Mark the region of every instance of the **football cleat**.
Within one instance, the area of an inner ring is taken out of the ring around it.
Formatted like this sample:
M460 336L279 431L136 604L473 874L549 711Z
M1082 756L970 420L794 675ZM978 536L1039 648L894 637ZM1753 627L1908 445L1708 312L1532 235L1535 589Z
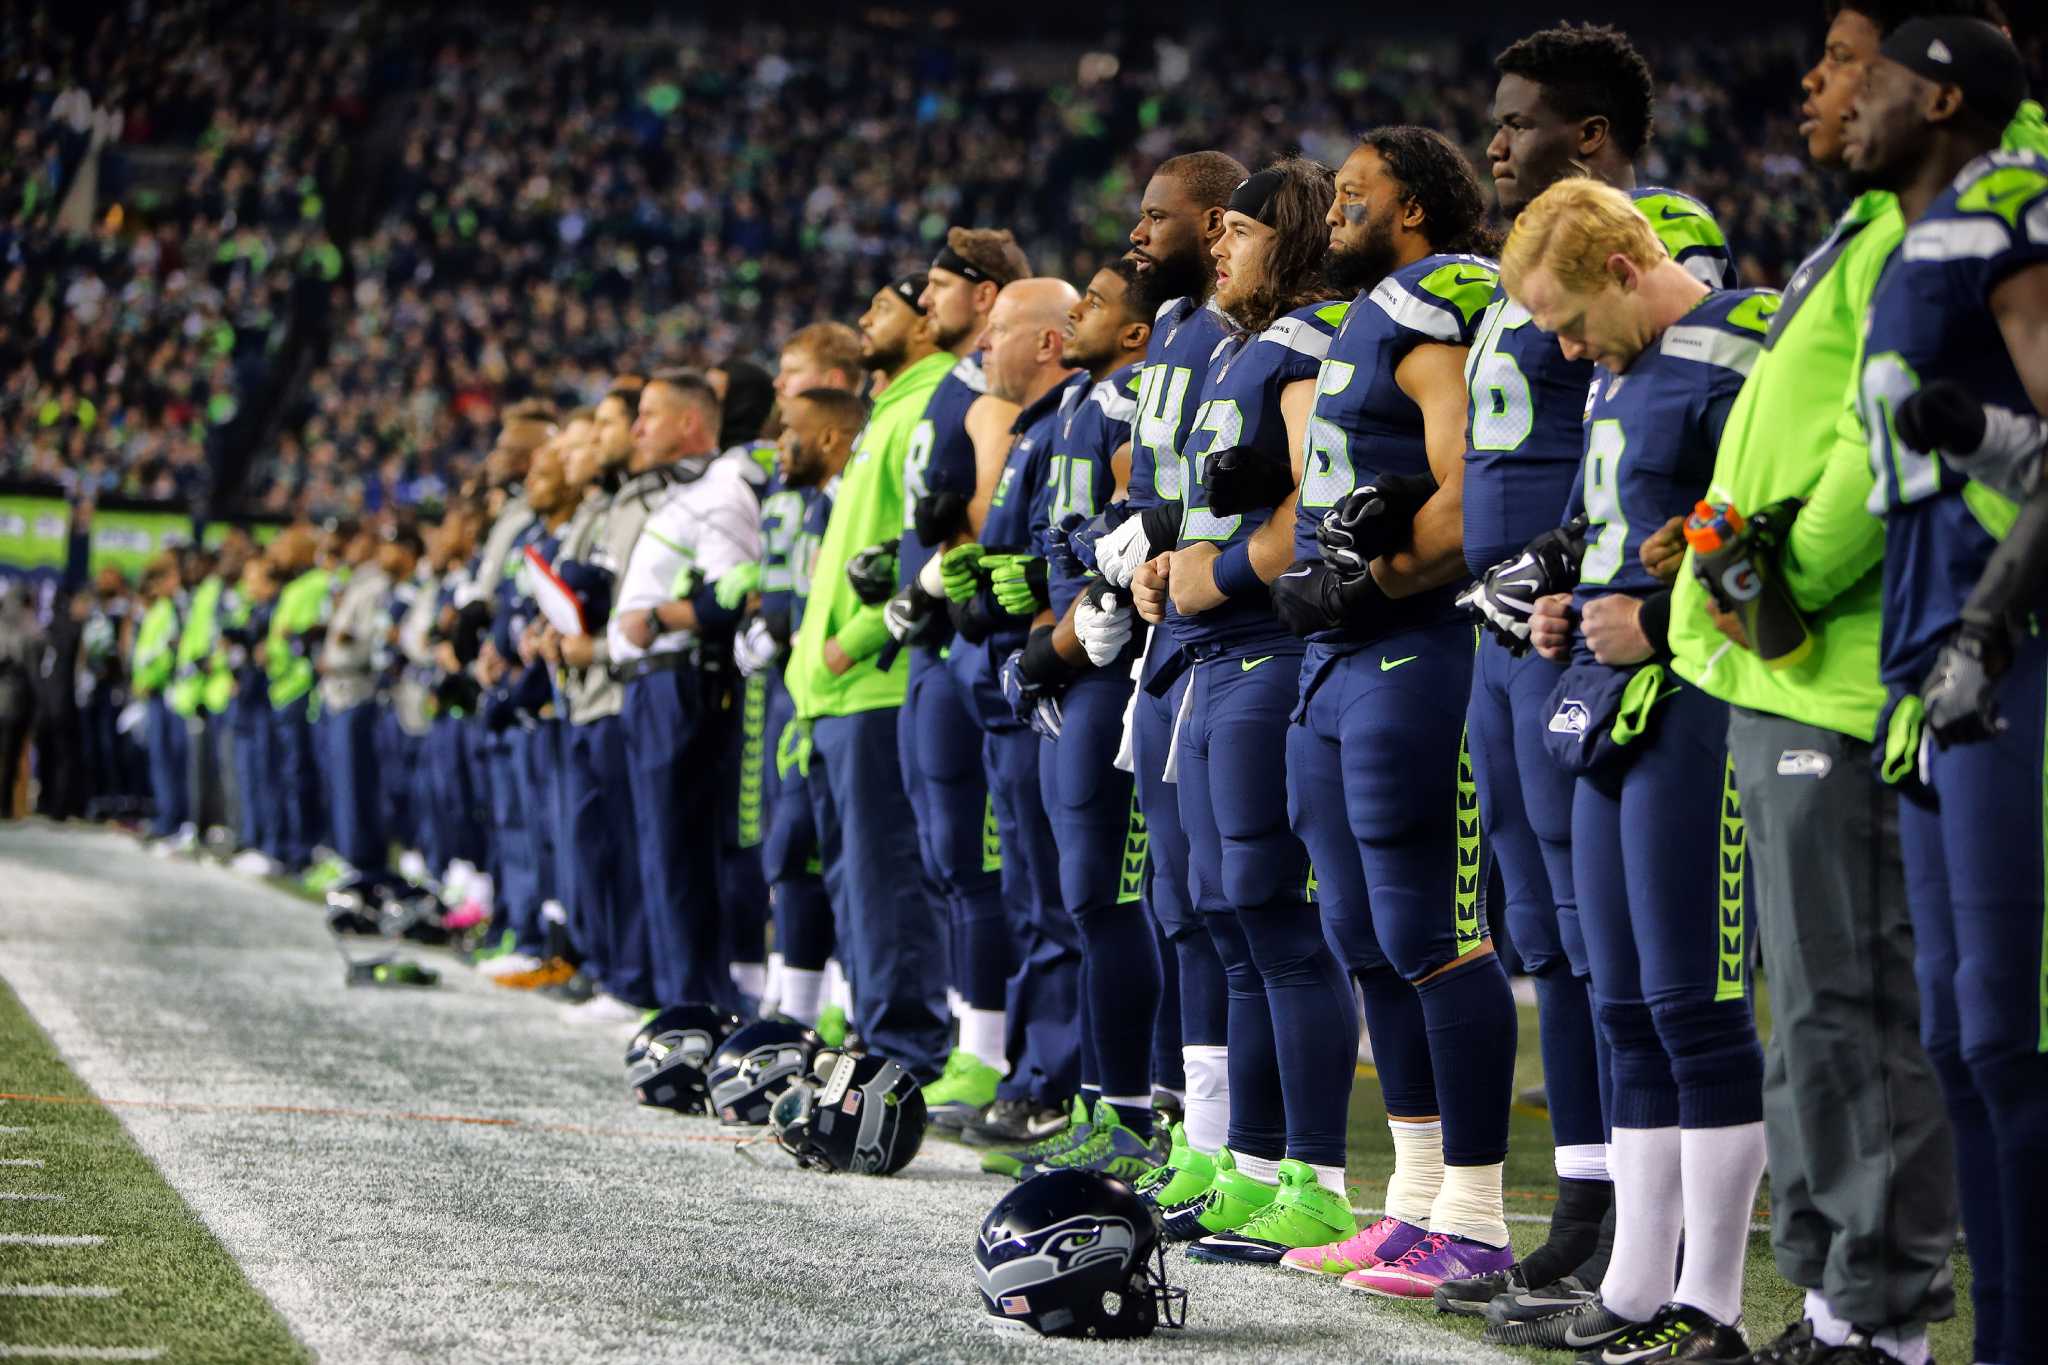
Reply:
M1577 1357L1578 1365L1636 1365L1640 1362L1682 1360L1736 1363L1750 1360L1749 1348L1740 1331L1740 1320L1729 1326L1696 1309L1676 1302L1664 1305L1650 1320L1624 1329L1600 1345L1587 1349Z
M1268 1185L1240 1172L1228 1147L1216 1153L1214 1178L1206 1190L1190 1201L1162 1211L1162 1224L1169 1241L1190 1241L1239 1228L1277 1195L1278 1185Z
M931 1126L954 1132L993 1103L1001 1073L964 1049L956 1048L948 1056L942 1076L923 1088L923 1099Z
M1155 1208L1167 1208L1196 1198L1210 1186L1214 1177L1214 1158L1193 1149L1187 1142L1184 1125L1176 1123L1171 1127L1169 1152L1164 1162L1141 1175L1134 1186L1141 1199Z
M1207 1262L1270 1265L1279 1262L1286 1253L1305 1246L1321 1246L1342 1240L1356 1232L1356 1220L1347 1199L1322 1187L1309 1164L1294 1160L1279 1162L1276 1195L1238 1228L1199 1239L1188 1248L1190 1258Z
M1154 1115L1156 1131L1166 1132L1185 1121L1185 1102L1180 1094L1162 1087L1155 1087L1152 1093L1151 1104Z
M1526 1290L1528 1286L1523 1264L1518 1261L1505 1270L1457 1280L1450 1280L1439 1286L1432 1298L1438 1312L1454 1315L1482 1317L1491 1303L1505 1294Z
M985 1172L1013 1177L1028 1163L1039 1163L1068 1150L1086 1140L1092 1128L1085 1103L1077 1094L1068 1111L1060 1116L1060 1127L1051 1127L1043 1111L1029 1101L998 1100L991 1104L983 1119L970 1122L963 1130L963 1136L971 1143L976 1143L978 1134L996 1131L998 1124L1006 1130L1040 1128L1043 1134L1023 1148L989 1152L982 1157L981 1168Z
M1581 1351L1604 1344L1619 1333L1638 1324L1607 1309L1597 1293L1578 1306L1541 1314L1532 1308L1528 1316L1513 1317L1513 1295L1488 1306L1488 1326L1481 1338L1488 1343Z
M1757 1348L1748 1358L1752 1365L1819 1365L1822 1361L1830 1365L1851 1365L1874 1365L1890 1357L1867 1354L1872 1348L1864 1347L1866 1354L1844 1354L1856 1348L1834 1346L1820 1340L1815 1334L1812 1320L1803 1319L1788 1326L1780 1336L1766 1345Z
M536 971L546 964L539 956L515 951L484 957L479 954L478 965L479 974L491 979ZM507 937L511 937L511 931L507 930Z
M1156 1139L1146 1140L1120 1122L1113 1107L1105 1100L1099 1100L1090 1119L1088 1135L1064 1151L1038 1161L1025 1163L1016 1177L1021 1181L1047 1169L1092 1170L1130 1183L1158 1165L1163 1155Z
M515 990L534 990L565 983L576 974L576 969L563 958L551 958L528 971L488 973L494 985Z
M849 1022L846 1010L841 1006L835 1004L825 1006L820 1010L814 1029L825 1046L831 1048L842 1048L849 1029Z
M1398 1259L1428 1234L1424 1228L1388 1215L1338 1242L1289 1250L1281 1259L1282 1266L1300 1271L1338 1277Z
M1391 1298L1431 1298L1438 1287L1447 1280L1468 1278L1506 1269L1514 1262L1511 1248L1496 1248L1447 1234L1429 1233L1398 1259L1350 1273L1341 1282L1347 1288Z
M1032 1144L1063 1131L1071 1121L1072 1105L1056 1107L1025 1099L1002 1099L998 1098L979 1116L964 1123L960 1131L963 1139L968 1145L1006 1147Z

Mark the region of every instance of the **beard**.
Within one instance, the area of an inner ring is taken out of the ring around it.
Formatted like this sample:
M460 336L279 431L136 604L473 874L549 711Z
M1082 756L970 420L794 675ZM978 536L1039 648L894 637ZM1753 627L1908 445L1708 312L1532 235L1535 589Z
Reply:
M880 343L867 340L863 347L863 366L868 369L893 374L900 368L907 354L907 344L901 337L892 341Z
M1183 252L1172 257L1155 259L1151 267L1140 275L1136 288L1142 288L1145 307L1141 310L1149 314L1168 301L1184 297L1205 298L1214 285L1214 267L1204 252Z
M1325 278L1329 287L1339 295L1354 295L1374 286L1394 268L1396 253L1391 222L1368 224L1364 239L1355 245L1332 245L1326 251L1323 264Z
M965 323L940 329L935 322L934 327L934 340L939 350L952 351L972 334L981 320L971 316Z

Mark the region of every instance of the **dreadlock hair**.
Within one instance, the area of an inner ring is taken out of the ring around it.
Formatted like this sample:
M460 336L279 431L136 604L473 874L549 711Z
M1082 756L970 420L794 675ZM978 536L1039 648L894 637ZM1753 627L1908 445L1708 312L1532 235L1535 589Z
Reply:
M1485 222L1486 201L1477 176L1465 154L1439 131L1414 125L1391 125L1373 129L1361 136L1361 143L1374 149L1385 163L1389 175L1402 186L1403 198L1420 206L1424 216L1423 233L1436 252L1456 252L1490 256L1497 254L1501 236Z

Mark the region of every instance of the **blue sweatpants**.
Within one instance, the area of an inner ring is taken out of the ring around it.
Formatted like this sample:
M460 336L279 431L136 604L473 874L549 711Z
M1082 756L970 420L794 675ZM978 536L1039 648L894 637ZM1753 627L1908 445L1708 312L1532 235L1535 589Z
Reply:
M338 855L359 871L372 875L387 869L387 850L382 811L382 790L377 759L376 731L379 709L374 703L364 702L348 708L324 713L317 731L323 748L332 845Z
M313 749L313 731L308 716L308 698L302 697L271 711L271 742L269 748L277 779L271 790L279 801L276 843L268 852L289 872L303 871L308 865L317 831L323 826L319 777Z
M945 1006L945 907L928 895L923 879L905 875L919 860L913 816L896 760L899 709L891 707L843 716L820 717L813 723L812 784L814 811L843 966L854 992L856 1021L870 1049L899 1062L923 1083L939 1076L950 1048L950 1029Z
M544 945L540 924L537 849L534 834L529 824L522 776L524 733L517 726L483 735L481 754L488 773L490 843L495 852L495 932L511 929L519 952L537 955Z
M169 837L190 820L188 772L190 741L184 718L173 711L165 698L159 694L150 698L147 704L145 732L153 813L151 832L158 837Z
M1975 1359L2008 1362L2048 1361L2048 1345L2032 1322L2031 1241L2048 1213L2048 932L2044 932L2044 883L2048 883L2048 777L2048 640L2023 635L1996 696L2009 729L1990 742L1934 750L1929 761L1933 804L1909 799L1901 803L1901 836L1921 998L1923 1039L1940 1079L1956 1139L1963 1221L1974 1271Z
M246 849L267 850L275 846L274 828L279 816L273 785L275 769L270 747L269 702L260 696L246 698L238 696L230 703L229 720L234 736L232 748L240 810L239 842Z
M1301 649L1269 646L1271 653L1210 655L1192 664L1178 750L1178 803L1189 846L1189 890L1215 942L1228 982L1230 1117L1228 1141L1231 1150L1266 1159L1290 1157L1317 1164L1343 1164L1349 1080L1355 1064L1356 1011L1349 983L1325 942L1309 889L1309 854L1287 822L1287 736L1300 673Z
M713 687L696 668L686 665L627 682L622 716L627 733L627 761L633 824L657 999L662 1006L699 1002L732 1009L740 1003L720 948L724 935L717 885L719 766L722 740L711 702Z
M719 802L720 845L717 872L722 913L722 957L729 963L765 964L769 895L759 852L766 824L765 775L770 756L766 731L769 679L765 673L742 679L728 673L718 684L718 696L725 709L719 725L724 747L722 780L726 788Z
M1182 1048L1227 1045L1228 990L1221 959L1187 888L1188 840L1181 825L1177 784L1165 781L1164 770L1175 721L1188 681L1184 674L1156 697L1141 682L1132 711L1132 747L1136 796L1147 834L1148 858L1145 904L1167 949L1162 954L1162 1008L1154 1035L1155 1068L1163 1083L1178 1077ZM1172 645L1163 632L1153 632L1150 649L1171 651ZM1170 1018L1164 1007L1169 997L1178 1004Z
M419 847L421 814L414 802L414 768L417 746L403 727L394 707L380 704L374 732L378 776L380 821L387 838L398 840L404 848Z
M1669 675L1670 694L1655 707L1647 734L1635 740L1621 766L1577 778L1572 823L1573 868L1599 1023L1613 1055L1612 1125L1617 1128L1712 1128L1762 1121L1762 1059L1749 1002L1741 813L1726 752L1727 705Z
M1154 1022L1160 1003L1160 976L1153 929L1142 904L1146 859L1146 831L1135 804L1132 776L1113 766L1122 735L1123 712L1134 684L1126 673L1096 671L1081 676L1064 690L1062 734L1057 741L1040 739L1039 760L1041 796L1057 844L1061 900L1079 930L1082 954L1081 971L1087 1033L1082 1045L1092 1054L1092 1072L1103 1094L1131 1098L1151 1095Z
M565 830L575 860L576 916L583 926L584 972L608 994L635 1006L652 1006L657 1000L639 868L624 721L617 714L570 726L566 775L570 820Z
M768 821L760 849L764 876L769 886L776 947L786 966L808 971L822 970L835 949L831 903L824 881L808 776L802 771L794 703L779 676L771 686L768 699L767 730L771 759L763 778Z
M1003 1010L1007 985L1015 965L1015 950L1004 902L1002 850L989 833L990 795L983 759L983 735L963 698L951 670L934 654L921 648L913 651L906 698L898 731L899 766L915 816L923 871L949 910L949 982L971 1009Z
M1061 898L1060 854L1040 789L1040 741L1032 731L1018 727L989 730L983 738L983 757L1003 852L1002 880L1015 956L1005 996L1006 1048L1011 1069L997 1089L1000 1098L1027 1098L1042 1104L1061 1105L1078 1090L1082 1077L1080 967L1080 935Z

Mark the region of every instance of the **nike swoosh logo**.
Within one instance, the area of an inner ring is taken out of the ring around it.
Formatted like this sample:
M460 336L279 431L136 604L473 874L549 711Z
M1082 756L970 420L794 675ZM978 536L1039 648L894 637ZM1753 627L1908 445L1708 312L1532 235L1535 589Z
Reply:
M1668 205L1660 208L1660 219L1667 221L1679 219L1696 217L1701 216L1693 211L1680 209L1675 211Z
M1287 578L1309 576L1314 570L1314 566L1305 564L1299 568L1284 572L1278 577Z
M1380 658L1379 667L1382 672L1390 671L1414 660L1420 656L1407 656L1400 659L1390 661L1384 657Z
M1495 281L1493 276L1484 274L1470 276L1460 273L1453 277L1453 286L1461 286L1477 284L1493 284Z
M1241 661L1241 671L1248 672L1271 660L1274 656L1269 655L1253 659L1246 659Z

